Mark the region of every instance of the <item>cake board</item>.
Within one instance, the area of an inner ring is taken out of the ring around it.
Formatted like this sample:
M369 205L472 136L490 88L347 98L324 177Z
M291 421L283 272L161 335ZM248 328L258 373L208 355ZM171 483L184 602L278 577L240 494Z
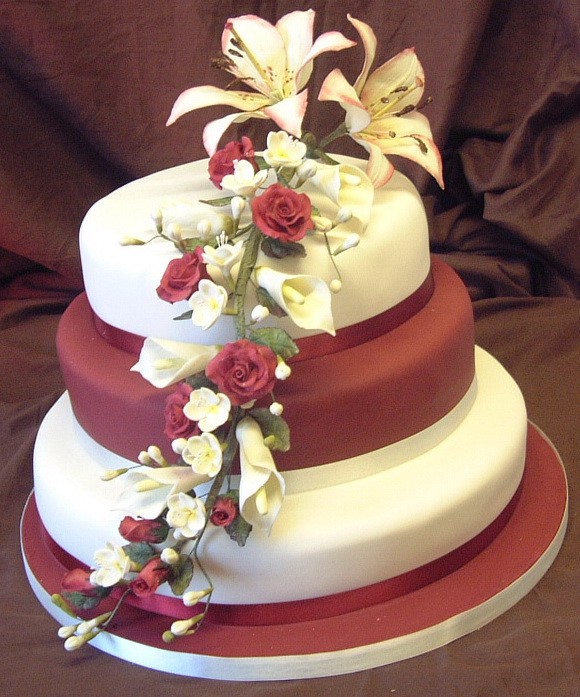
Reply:
M460 568L414 591L348 613L306 621L259 625L229 624L222 617L219 622L207 620L199 632L166 645L161 638L171 619L125 603L110 627L91 641L92 645L116 657L153 669L185 676L236 681L284 680L323 677L355 672L385 665L431 651L480 628L510 608L528 593L546 572L555 558L563 541L567 519L567 483L562 463L552 444L538 428L530 423L524 474L521 487L507 523L488 545ZM71 618L51 601L51 595L59 591L62 575L67 570L66 555L60 554L46 537L31 493L22 518L21 531L22 552L29 581L36 596L47 611L62 624L71 624Z

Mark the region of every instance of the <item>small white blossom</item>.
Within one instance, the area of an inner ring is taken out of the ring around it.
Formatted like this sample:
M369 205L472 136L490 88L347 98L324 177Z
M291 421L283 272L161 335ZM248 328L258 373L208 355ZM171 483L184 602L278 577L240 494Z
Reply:
M222 463L222 451L220 443L216 437L211 433L203 433L200 435L190 437L187 442L181 453L181 457L187 464L191 466L194 472L198 474L213 477L220 471Z
M243 255L243 241L239 241L234 244L228 243L224 235L217 238L219 243L216 249L209 245L205 246L202 256L203 261L206 265L206 270L214 282L227 288L234 289L237 271Z
M209 433L225 423L228 419L231 407L231 401L225 394L217 393L206 387L202 387L191 392L189 398L189 402L183 407L183 412L187 418L193 421L197 421L201 430Z
M297 168L302 162L306 154L307 147L306 144L294 138L284 131L270 132L267 137L267 149L263 154L264 159L271 167L282 167Z
M193 293L189 300L189 304L193 312L191 319L194 325L206 330L212 326L221 315L227 303L228 297L227 291L221 286L207 279L202 279L198 285L198 290Z
M130 570L131 562L123 549L119 546L111 543L107 543L106 547L96 551L94 555L94 560L97 568L90 574L90 582L94 585L98 585L104 587L109 587L113 586L125 577Z
M194 537L203 529L205 522L205 507L202 501L198 498L194 498L182 492L170 496L167 500L168 510L166 518L169 525L175 529L175 536L189 539Z
M228 174L223 177L221 182L222 188L228 189L238 196L253 196L265 181L268 175L268 170L260 170L256 173L252 164L247 160L242 159L235 162L233 174Z

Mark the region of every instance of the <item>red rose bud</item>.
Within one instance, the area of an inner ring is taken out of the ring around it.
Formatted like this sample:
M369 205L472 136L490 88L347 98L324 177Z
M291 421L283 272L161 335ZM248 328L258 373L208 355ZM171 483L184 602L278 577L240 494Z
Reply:
M170 567L161 561L158 556L149 560L144 566L137 577L130 583L130 587L134 594L138 596L146 596L156 591L158 587L168 579L171 572Z
M224 176L234 173L235 166L235 162L241 160L246 160L250 162L257 173L258 166L255 160L255 153L253 143L247 136L243 136L241 141L233 141L228 143L224 148L217 151L210 159L208 164L208 168L210 179L215 186L222 190L221 182Z
M91 572L80 568L76 568L66 573L61 581L61 588L62 592L71 593L80 593L86 596L92 597L98 595L98 588L90 582L90 578Z
M169 527L167 523L161 519L152 520L142 519L135 519L127 515L121 522L119 528L119 532L123 538L130 542L146 542L152 544L161 543L167 538Z
M230 525L234 520L238 514L238 507L234 500L230 497L219 497L214 504L210 517L211 522L215 525L224 527Z
M172 441L178 438L187 438L199 434L200 430L197 422L192 421L186 417L183 411L184 406L188 403L192 389L187 383L183 382L178 385L173 393L167 397L164 411L165 423L164 434Z
M251 401L259 399L271 392L276 381L275 372L277 364L276 354L267 346L256 344L246 339L242 339L225 345L216 357L212 359L206 367L206 376L218 386L219 391L227 395L234 405L241 405Z
M163 300L172 303L182 300L188 299L197 289L199 282L202 278L209 278L202 257L203 249L198 247L192 252L185 253L182 257L170 261L163 276L159 285L156 290L159 297Z
M255 197L252 201L253 220L263 234L283 242L296 242L303 238L307 231L314 229L314 224L311 218L312 208L310 200L306 194L298 193L277 183L272 185L260 196Z

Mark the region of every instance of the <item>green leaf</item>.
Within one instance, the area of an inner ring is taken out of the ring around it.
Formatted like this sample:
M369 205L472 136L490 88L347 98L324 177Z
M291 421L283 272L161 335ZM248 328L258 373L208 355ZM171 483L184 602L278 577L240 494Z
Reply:
M140 567L144 566L150 559L157 555L156 551L149 543L143 542L136 542L134 543L130 543L124 546L123 549L132 562L133 562Z
M285 361L298 353L299 351L298 347L286 331L277 327L263 327L251 331L249 335L250 340L258 344L268 346Z
M228 533L229 537L241 547L245 546L246 541L252 529L251 524L246 521L241 515L238 515L231 524L225 527L224 530Z
M99 586L96 586L94 592L89 595L86 595L77 591L63 591L61 594L64 599L76 610L90 610L98 606L102 599L108 596L112 589Z
M269 442L269 447L273 450L278 450L286 453L290 448L290 430L288 425L282 417L274 415L266 408L258 408L250 411L249 415L257 421L264 437L274 438L274 442Z
M277 317L282 317L287 315L284 309L279 306L266 289L259 287L256 291L257 298L259 303L267 308L271 314Z
M230 205L232 200L233 196L228 196L220 198L211 200L200 200L200 202L211 206L217 207L221 207Z
M192 252L199 247L203 248L207 243L207 242L200 238L186 238L179 241L179 247L182 252Z
M178 316L173 318L175 320L173 321L182 320L186 320L191 319L193 312L192 310L189 310Z
M177 596L182 596L191 582L193 575L193 565L191 560L188 556L180 555L180 559L178 563L172 566L172 575L168 581L172 591Z
M185 379L185 382L193 389L199 389L202 387L207 387L213 391L217 391L217 386L206 376L204 372L200 372L196 374Z
M281 259L289 256L302 258L306 256L306 251L303 245L297 242L285 242L269 237L264 237L261 244L261 251L267 256L271 258Z

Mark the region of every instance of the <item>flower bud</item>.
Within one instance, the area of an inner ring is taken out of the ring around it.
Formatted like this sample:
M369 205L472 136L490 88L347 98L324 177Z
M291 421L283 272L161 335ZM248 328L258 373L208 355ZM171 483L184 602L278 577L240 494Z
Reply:
M183 594L182 599L184 606L191 607L197 604L197 603L212 592L210 588L199 591L189 591Z
M232 215L235 220L239 220L246 206L246 201L243 197L239 196L234 196L231 200L230 207L231 205Z
M263 320L268 317L270 313L267 307L263 305L256 305L253 309L251 313L251 318L253 322L258 322Z
M283 412L283 405L278 402L274 402L270 405L269 409L270 413L276 416L280 416Z
M301 183L313 177L316 173L317 169L317 165L315 161L308 158L303 161L296 169L296 173Z
M124 236L120 241L121 246L137 246L144 245L145 241L141 239L134 237L128 236Z
M184 620L179 620L172 623L171 628L171 632L176 636L183 636L187 634L191 629L203 619L203 614L199 614L191 618Z
M342 223L348 222L352 217L352 211L347 208L340 208L336 216L334 221L334 225L338 225Z
M276 378L283 381L287 379L291 374L291 368L286 364L282 358L278 357L278 363L275 370L275 374Z
M180 559L180 555L174 548L169 547L162 550L160 557L163 562L169 565L174 565L178 563Z
M351 233L332 253L334 257L345 251L352 248L356 247L360 242L360 236L355 233Z
M128 471L128 468L121 468L114 470L108 470L101 475L100 478L103 481L110 481L124 474Z
M334 279L330 282L329 287L332 293L339 293L342 288L342 282L338 279Z
M331 230L333 226L332 221L326 217L320 216L310 216L313 222L316 230L322 232L327 232Z
M197 224L196 228L199 235L203 238L209 236L212 230L211 222L207 219L201 219Z
M75 634L77 629L77 625L69 625L67 626L61 626L58 631L58 637L62 639L67 639Z

